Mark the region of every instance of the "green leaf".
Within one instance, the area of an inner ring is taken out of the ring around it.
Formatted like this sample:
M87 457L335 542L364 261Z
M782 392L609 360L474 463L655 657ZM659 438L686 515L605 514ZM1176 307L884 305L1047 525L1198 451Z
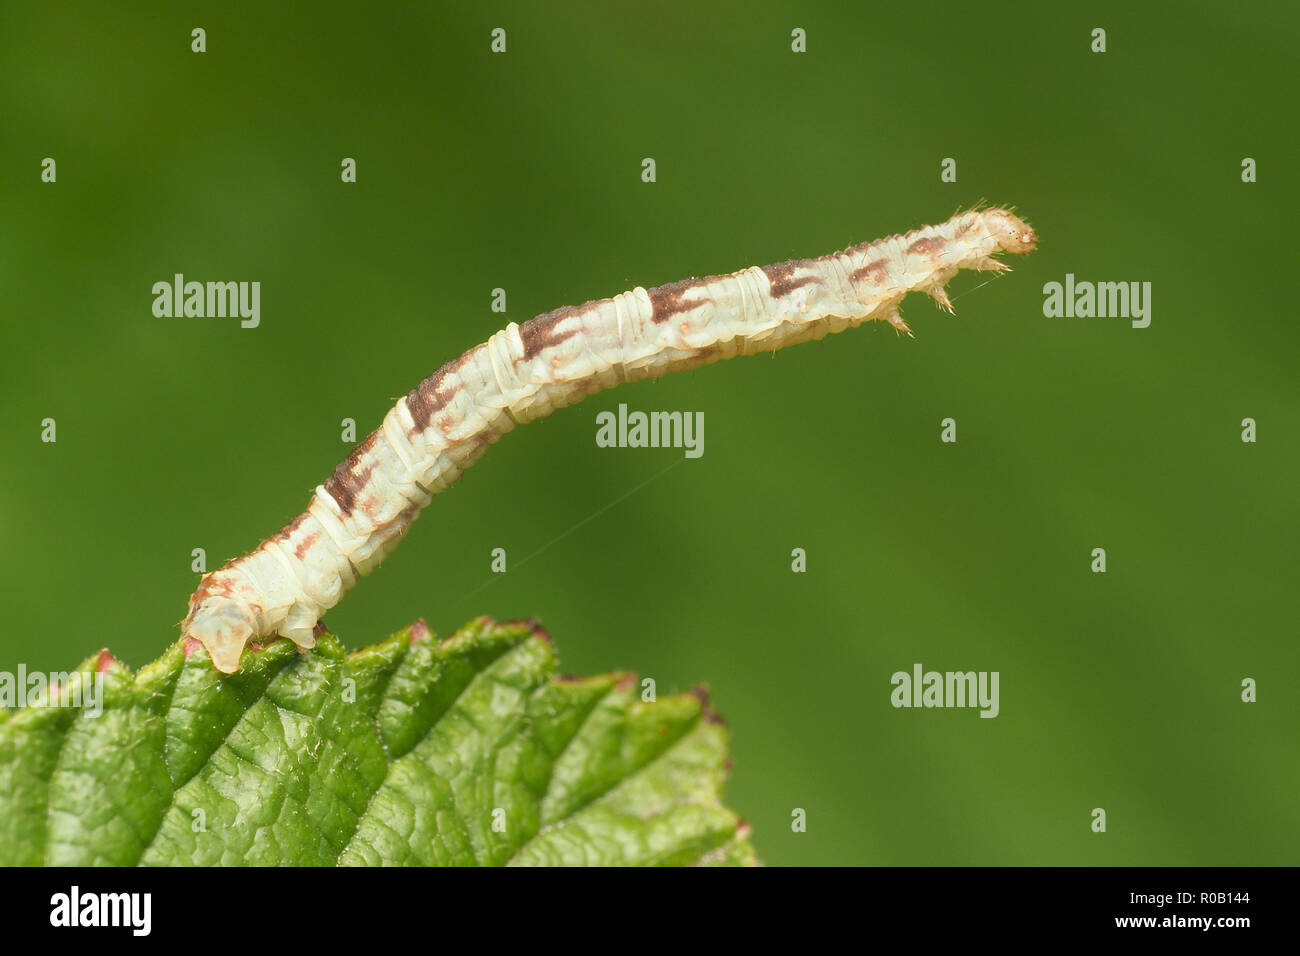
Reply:
M536 625L479 619L439 644L420 622L381 643L349 654L332 635L322 635L314 652L300 655L288 640L245 654L243 670L230 676L215 672L201 646L179 642L136 675L102 651L76 669L83 681L102 673L102 706L36 706L0 711L0 865L250 865L754 864L747 825L720 804L729 732L710 710L703 690L641 702L633 674L558 679L550 638Z

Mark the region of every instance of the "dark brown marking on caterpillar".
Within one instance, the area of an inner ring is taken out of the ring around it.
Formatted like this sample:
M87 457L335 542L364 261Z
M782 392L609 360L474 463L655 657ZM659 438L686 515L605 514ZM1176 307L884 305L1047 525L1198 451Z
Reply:
M415 427L413 435L417 435L427 429L433 416L444 408L454 395L454 390L446 393L441 390L442 382L446 376L458 370L466 357L462 357L446 363L412 390L405 398L407 408Z
M692 310L709 301L707 298L685 299L685 294L702 286L699 279L689 279L663 285L647 291L653 309L652 318L653 323L662 323L678 314Z
M581 327L576 327L565 333L555 333L555 327L566 319L582 314L588 308L598 307L610 300L601 300L584 307L566 306L538 316L520 325L519 332L524 348L522 360L531 360L546 349L560 344L579 332Z
M264 542L278 542L288 540L291 536L301 525L308 518L308 514L304 512L296 517L279 531Z
M799 269L808 267L806 260L789 260L787 261L765 266L761 268L768 279L770 288L768 293L775 298L780 298L807 284L815 282L817 278L816 274L808 275L796 278L795 274Z
M853 271L850 277L852 281L867 281L881 285L887 279L889 270L888 263L885 259L878 259Z
M415 505L408 505L390 520L378 525L376 530L391 539L403 535L419 514L421 509Z
M906 248L906 254L927 255L941 248L946 244L944 239L937 237L927 237L916 240Z
M295 555L300 561L305 560L307 553L321 537L321 532L313 532L302 539L295 547L294 551Z
M230 581L216 572L210 572L202 577L194 595L192 605L182 625L186 627L193 618L198 608L204 600L211 596L235 599L235 590ZM293 523L294 527L306 518L305 514L299 516ZM254 605L255 609L260 610L260 605Z
M260 548L272 543L278 544L283 542L287 542L304 522L308 519L309 514L305 512L300 514L273 535L268 538L263 540L259 545ZM201 584L205 583L201 580Z
M338 504L342 515L346 517L352 513L356 504L357 496L365 489L371 474L378 463L373 460L362 466L361 461L380 439L381 432L376 431L370 435L350 453L348 457L338 466L324 485L325 490Z

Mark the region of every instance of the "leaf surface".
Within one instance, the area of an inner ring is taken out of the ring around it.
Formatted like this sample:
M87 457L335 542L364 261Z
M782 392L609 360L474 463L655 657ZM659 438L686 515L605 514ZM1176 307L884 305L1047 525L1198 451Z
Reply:
M729 733L700 690L641 702L633 674L612 674L579 679L556 677L556 658L548 636L536 625L478 620L439 643L420 622L373 646L350 653L329 633L306 655L283 639L247 655L238 674L218 674L197 642L179 642L136 675L104 651L76 669L82 682L102 677L100 706L34 706L0 712L0 865L527 865L753 864L748 827L720 802Z

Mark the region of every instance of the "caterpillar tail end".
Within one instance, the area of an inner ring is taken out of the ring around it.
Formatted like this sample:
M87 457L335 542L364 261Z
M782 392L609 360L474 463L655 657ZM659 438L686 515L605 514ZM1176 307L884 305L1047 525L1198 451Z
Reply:
M223 673L232 674L240 671L240 662L244 645L235 641L222 641L218 640L211 643L204 642L204 646L208 651L214 667Z
M184 624L184 637L199 641L208 653L214 667L221 672L229 674L238 672L244 647L255 637L255 626L242 606L229 598L218 595L206 595L193 606Z

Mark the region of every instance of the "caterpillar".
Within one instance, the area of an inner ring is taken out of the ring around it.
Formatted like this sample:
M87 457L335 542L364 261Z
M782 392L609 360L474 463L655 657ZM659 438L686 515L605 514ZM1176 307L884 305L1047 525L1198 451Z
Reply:
M1008 210L995 208L962 212L943 223L853 247L821 258L792 260L722 276L689 279L551 311L519 325L513 322L425 379L388 412L382 422L315 491L307 510L251 552L202 577L182 625L184 636L200 642L219 671L236 673L246 644L278 635L293 640L301 651L314 646L316 623L356 582L379 565L432 497L456 481L496 440L514 428L623 382L652 378L736 356L772 351L878 319L911 336L898 305L910 291L925 292L951 313L953 307L943 287L960 269L997 272L1009 268L994 257L1001 252L1024 254L1036 248L1034 229Z

